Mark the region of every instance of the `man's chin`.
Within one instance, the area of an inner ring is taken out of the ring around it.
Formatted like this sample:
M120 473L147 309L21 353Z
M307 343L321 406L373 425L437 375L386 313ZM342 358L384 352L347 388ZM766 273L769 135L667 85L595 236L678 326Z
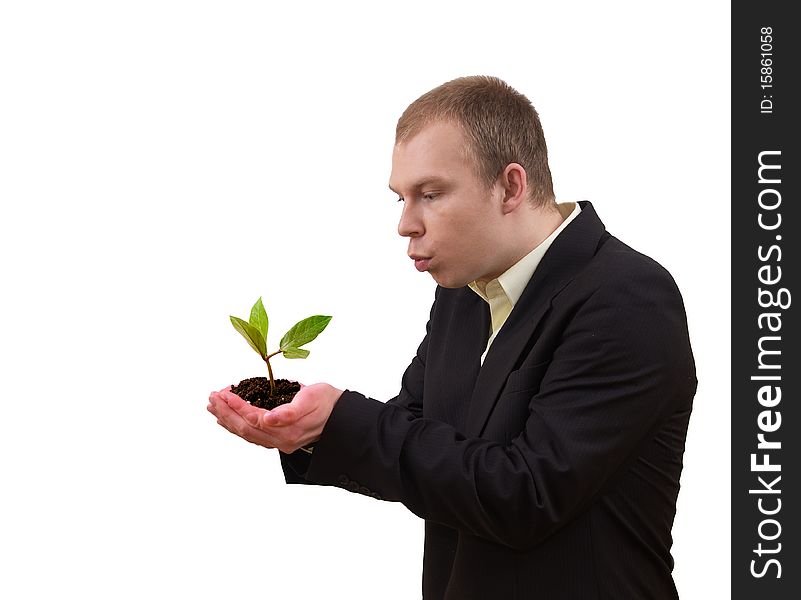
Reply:
M429 270L428 272L434 280L440 287L450 289L457 289L465 286L470 282L465 282L451 278L449 278L441 273L433 272Z

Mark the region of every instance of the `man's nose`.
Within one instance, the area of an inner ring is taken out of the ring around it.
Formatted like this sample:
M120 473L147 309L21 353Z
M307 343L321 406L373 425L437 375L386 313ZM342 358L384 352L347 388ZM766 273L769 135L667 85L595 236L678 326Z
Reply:
M423 230L421 221L415 211L411 207L409 202L404 202L403 209L398 226L398 232L400 236L407 237L417 237L421 235Z

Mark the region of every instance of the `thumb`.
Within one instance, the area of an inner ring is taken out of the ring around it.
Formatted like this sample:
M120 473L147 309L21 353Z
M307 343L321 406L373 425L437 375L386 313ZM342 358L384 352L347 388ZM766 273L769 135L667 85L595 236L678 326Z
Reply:
M294 409L292 409L286 405L282 405L271 410L267 411L261 415L261 422L264 426L273 427L282 426L294 421Z

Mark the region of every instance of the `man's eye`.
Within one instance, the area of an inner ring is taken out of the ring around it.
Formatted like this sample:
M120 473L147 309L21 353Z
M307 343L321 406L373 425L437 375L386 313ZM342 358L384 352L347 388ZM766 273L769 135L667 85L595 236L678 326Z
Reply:
M423 199L428 200L434 200L440 194L434 193L426 193L428 194L423 194Z

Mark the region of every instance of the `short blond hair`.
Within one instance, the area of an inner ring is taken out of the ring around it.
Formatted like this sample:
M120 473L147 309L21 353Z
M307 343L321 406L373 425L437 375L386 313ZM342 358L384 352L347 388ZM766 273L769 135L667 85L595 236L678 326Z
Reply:
M545 139L538 114L529 100L499 78L490 76L470 76L455 79L439 86L424 94L407 107L397 123L395 141L397 145L412 137L429 124L439 121L451 122L461 129L467 141L466 156L474 163L478 178L490 188L509 163L518 163L526 170L530 201L533 206L548 206L555 201Z

